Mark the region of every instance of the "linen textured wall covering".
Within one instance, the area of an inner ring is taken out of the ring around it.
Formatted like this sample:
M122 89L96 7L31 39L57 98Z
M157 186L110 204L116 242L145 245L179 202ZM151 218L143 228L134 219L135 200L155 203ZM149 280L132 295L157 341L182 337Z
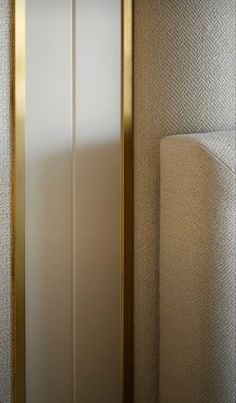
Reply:
M135 383L134 387L135 403L157 403L159 394L158 387L159 312L158 308L159 292L159 159L159 140L166 135L216 131L233 127L235 123L235 0L134 0L134 152L135 186L135 286L134 347Z
M11 63L11 51L12 47L11 38L12 14L12 5L11 0L0 0L0 402L5 403L11 402L12 388L12 352L11 348L12 344L12 320L11 297L12 293L11 270L11 134L12 130L11 97L11 74L12 70Z

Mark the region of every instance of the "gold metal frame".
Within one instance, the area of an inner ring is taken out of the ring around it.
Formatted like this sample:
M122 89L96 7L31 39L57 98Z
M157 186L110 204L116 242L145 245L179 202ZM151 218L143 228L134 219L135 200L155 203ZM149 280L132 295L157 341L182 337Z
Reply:
M133 403L133 303L133 229L134 225L133 212L133 0L122 0L122 101L121 108L122 114L121 125L122 129L121 144L121 218L122 216L121 225L121 251L122 299L122 388L122 401L125 403Z
M121 289L122 357L122 402L127 403L132 403L133 399L133 0L122 0L122 97L121 110L122 114L121 123L122 130L121 139ZM13 292L14 300L13 306L14 312L14 403L25 403L26 397L25 358L25 210L25 177L24 167L25 163L24 154L25 88L25 0L14 0L14 78L13 82L14 108L13 172L13 280L14 288Z
M13 332L14 346L14 403L25 403L26 396L25 385L25 214L24 210L25 198L24 167L25 163L24 152L24 132L25 110L25 0L14 0L14 66L13 89L13 106L14 126L13 149L13 306L14 328Z

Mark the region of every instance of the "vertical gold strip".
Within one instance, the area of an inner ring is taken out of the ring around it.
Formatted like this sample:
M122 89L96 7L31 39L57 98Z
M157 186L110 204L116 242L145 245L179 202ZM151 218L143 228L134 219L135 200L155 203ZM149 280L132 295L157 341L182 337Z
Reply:
M25 181L24 176L25 166L24 148L25 92L25 0L15 0L14 7L14 103L14 130L13 153L13 254L13 267L14 323L14 399L15 403L25 403L25 307L25 211Z
M77 90L77 76L76 72L77 68L76 54L77 40L77 0L72 0L72 216L72 224L71 222L72 230L72 329L72 359L73 389L73 403L76 403L77 399L77 372L76 359L77 355L76 324L76 313L77 315L76 306L76 246L76 156L77 152L76 147L76 135L77 129L76 114L77 104L76 100Z
M121 265L122 281L121 285L122 291L122 339L123 343L122 348L122 378L123 382L122 399L124 403L133 403L133 228L134 224L133 213L133 0L122 0L122 104L121 108L122 114L121 125L122 129L121 142L121 219Z

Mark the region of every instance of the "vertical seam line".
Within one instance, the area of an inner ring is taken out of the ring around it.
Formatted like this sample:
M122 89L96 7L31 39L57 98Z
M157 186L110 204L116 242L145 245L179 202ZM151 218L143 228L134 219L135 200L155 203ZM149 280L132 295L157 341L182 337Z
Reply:
M72 389L72 399L73 403L76 403L76 0L72 0L72 212L71 217L72 221L71 226L72 224Z

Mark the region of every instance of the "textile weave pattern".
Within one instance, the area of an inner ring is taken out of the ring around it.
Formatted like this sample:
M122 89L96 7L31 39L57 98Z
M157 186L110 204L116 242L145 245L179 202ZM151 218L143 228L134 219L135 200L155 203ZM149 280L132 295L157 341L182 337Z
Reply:
M0 403L10 403L12 400L12 297L11 252L11 196L12 192L11 183L11 168L12 164L11 149L12 117L11 104L11 77L12 73L11 56L12 48L11 37L12 17L12 9L13 5L10 0L0 0Z
M235 124L235 0L179 0L134 0L134 210L135 229L134 274L134 365L135 369L134 382L135 403L158 403L159 363L159 213L160 203L159 180L160 162L159 155L161 138L168 135L217 131L232 128Z
M235 183L236 139L235 130L217 133L169 136L161 141L161 209L160 234L160 401L171 403L219 403L223 402L235 403L236 393L236 346L235 327L236 321L235 276L236 226Z

